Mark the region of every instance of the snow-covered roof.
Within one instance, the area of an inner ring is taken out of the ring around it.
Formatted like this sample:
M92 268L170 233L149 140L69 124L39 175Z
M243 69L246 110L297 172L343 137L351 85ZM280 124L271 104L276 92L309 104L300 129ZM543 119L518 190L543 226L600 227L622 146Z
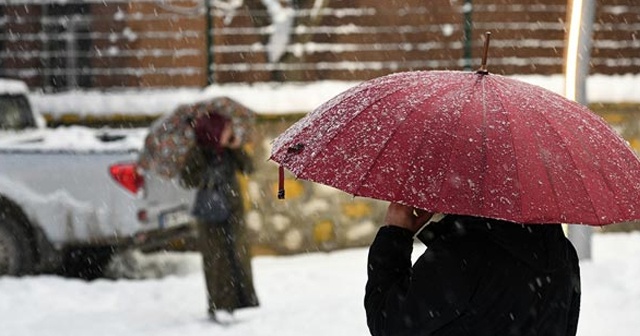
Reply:
M0 94L25 94L29 92L28 87L25 82L16 79L0 78Z
M102 153L111 152L135 152L141 150L148 131L148 128L124 129L95 129L79 126L72 126L68 127L60 127L53 129L43 129L35 131L13 132L5 132L0 139L0 152L25 152L44 151L50 153L54 152L93 153L98 152Z

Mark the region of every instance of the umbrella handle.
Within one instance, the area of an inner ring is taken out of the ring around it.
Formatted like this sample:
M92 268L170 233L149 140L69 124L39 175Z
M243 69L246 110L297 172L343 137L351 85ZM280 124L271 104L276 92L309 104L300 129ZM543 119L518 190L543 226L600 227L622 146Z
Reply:
M284 180L284 168L281 164L279 167L279 180L278 199L285 199ZM298 143L292 146L291 146L287 149L287 153L298 153L302 151L304 149L305 145L302 143Z
M280 165L279 168L279 184L278 195L278 199L285 199L284 179L284 167Z

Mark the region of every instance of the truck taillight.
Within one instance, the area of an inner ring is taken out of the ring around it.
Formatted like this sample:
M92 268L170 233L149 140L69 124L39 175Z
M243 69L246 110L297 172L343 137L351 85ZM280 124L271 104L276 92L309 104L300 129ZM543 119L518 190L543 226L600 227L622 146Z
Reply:
M111 176L122 186L136 195L144 185L144 177L138 173L138 169L136 163L119 163L110 166L109 169Z

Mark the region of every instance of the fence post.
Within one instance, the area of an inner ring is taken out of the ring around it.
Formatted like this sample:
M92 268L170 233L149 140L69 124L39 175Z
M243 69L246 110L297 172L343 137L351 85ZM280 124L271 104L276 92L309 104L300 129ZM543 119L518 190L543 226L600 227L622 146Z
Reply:
M205 23L206 29L205 33L206 45L206 67L207 85L213 84L215 82L214 71L213 42L213 38L212 34L213 24L211 14L211 5L210 0L204 0L205 16Z
M472 39L472 15L473 9L472 0L465 0L464 4L462 8L463 16L463 47L464 69L466 71L472 71L472 50L473 46Z

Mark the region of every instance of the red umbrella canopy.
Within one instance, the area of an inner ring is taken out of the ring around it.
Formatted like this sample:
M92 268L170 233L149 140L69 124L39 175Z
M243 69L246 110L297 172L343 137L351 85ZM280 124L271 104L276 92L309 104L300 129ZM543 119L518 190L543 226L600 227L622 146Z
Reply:
M329 185L355 195L396 202L435 212L480 216L524 223L575 223L597 225L640 219L640 161L624 140L598 116L583 106L543 88L494 74L446 71L416 71L389 75L368 81L346 91L325 103L287 130L274 141L271 158L292 172L296 177Z

